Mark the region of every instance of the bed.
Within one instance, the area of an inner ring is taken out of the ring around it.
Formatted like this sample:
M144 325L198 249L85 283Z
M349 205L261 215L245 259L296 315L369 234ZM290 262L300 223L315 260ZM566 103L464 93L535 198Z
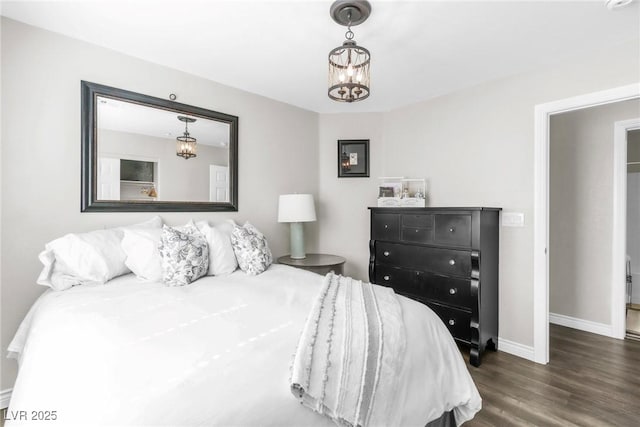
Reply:
M321 275L281 265L273 265L261 275L251 276L239 270L227 276L206 276L188 286L168 287L160 283L144 283L129 273L101 285L83 285L61 292L47 290L35 303L21 325L9 348L10 356L19 360L19 371L10 402L9 414L26 411L27 421L9 420L7 426L27 424L47 425L46 421L32 421L33 412L56 412L51 425L178 425L236 426L265 425L328 426L335 425L331 420L299 404L291 393L289 381L292 359L303 325L323 280ZM406 330L406 345L397 400L402 412L401 425L424 425L431 421L463 423L481 409L481 400L453 338L437 316L426 306L398 295Z

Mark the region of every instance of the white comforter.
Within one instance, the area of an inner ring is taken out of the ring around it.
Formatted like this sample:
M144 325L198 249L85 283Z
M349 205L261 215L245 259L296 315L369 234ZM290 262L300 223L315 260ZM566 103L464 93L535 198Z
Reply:
M300 405L292 395L289 386L290 366L303 325L324 278L320 275L275 264L261 275L252 277L238 271L227 277L205 277L186 287L167 287L157 283L141 283L132 275L123 276L100 286L79 286L63 292L46 292L36 303L24 321L8 350L20 359L20 367L10 404L10 413L41 411L56 411L56 421L27 421L35 425L220 425L224 426L275 425L318 426L333 425L330 420ZM481 400L455 343L437 316L422 304L400 297L407 334L406 353L397 403L403 409L402 425L423 425L454 407L458 422L471 418L480 408ZM20 425L25 422L8 422L7 426Z

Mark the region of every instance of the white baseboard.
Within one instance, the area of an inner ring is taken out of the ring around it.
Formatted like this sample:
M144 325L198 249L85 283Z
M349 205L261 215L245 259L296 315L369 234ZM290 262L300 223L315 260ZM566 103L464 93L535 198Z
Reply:
M614 338L618 338L613 333L612 325L585 320L554 313L549 313L549 321L550 323L567 327L592 333Z
M515 342L504 339L500 337L498 339L498 347L499 351L502 351L531 361L535 361L534 347L528 346Z
M8 408L10 400L12 391L12 389L8 389L4 390L0 390L0 409Z

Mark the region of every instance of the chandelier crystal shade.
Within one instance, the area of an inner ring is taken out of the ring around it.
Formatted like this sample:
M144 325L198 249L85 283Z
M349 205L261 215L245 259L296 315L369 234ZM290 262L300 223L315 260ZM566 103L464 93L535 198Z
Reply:
M176 155L182 157L186 160L193 157L196 157L196 144L197 140L189 134L188 129L188 123L192 123L196 121L196 119L185 116L178 116L178 120L179 120L185 123L185 130L182 136L177 137L177 150Z
M332 100L350 103L366 99L370 93L370 63L371 57L370 53L366 48L357 45L354 39L354 34L351 30L351 26L360 24L367 19L371 11L371 7L368 1L352 1L338 0L333 3L330 10L330 14L334 21L341 25L347 26L346 39L342 45L331 50L328 56L329 63L328 82L328 95Z

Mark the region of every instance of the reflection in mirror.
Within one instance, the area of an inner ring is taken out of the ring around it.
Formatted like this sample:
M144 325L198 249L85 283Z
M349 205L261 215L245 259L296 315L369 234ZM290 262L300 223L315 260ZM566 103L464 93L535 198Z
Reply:
M229 146L230 124L208 119L190 116L121 100L97 96L97 139L98 169L97 180L98 200L140 201L149 200L156 201L229 202ZM184 142L185 137L195 141L194 146Z
M87 82L82 82L82 150L82 211L237 211L237 140L238 118L213 111Z

